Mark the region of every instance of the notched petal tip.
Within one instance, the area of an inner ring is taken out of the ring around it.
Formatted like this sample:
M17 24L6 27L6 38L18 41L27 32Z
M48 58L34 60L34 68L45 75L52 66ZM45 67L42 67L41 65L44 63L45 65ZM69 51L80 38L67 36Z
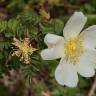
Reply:
M80 11L76 11L76 13L75 11L73 15L81 16L85 17L86 20L88 18L83 14L84 13Z
M71 78L69 79L72 81L68 82L64 82L66 81L61 78L60 77L61 74L58 74L58 76L55 70L55 78L58 84L59 84L63 86L71 87L72 88L77 87L78 83L78 80L77 80L74 82L73 83ZM66 74L67 74L67 73L66 72Z
M63 41L65 39L61 36L60 36L53 34L48 33L45 37L44 40L45 43L48 47L48 44L55 44L60 41Z
M74 12L73 14L67 22L63 30L63 33L66 39L69 39L70 37L74 37L78 35L82 30L87 20L87 17L81 12Z
M43 60L51 60L52 59L51 56L51 50L47 49L43 49L45 50L42 50L40 54Z
M61 85L64 85L68 87L76 87L78 83L79 79L78 81L78 76L74 66L72 64L68 64L68 62L64 61L66 60L61 59L60 63L57 67L55 73L55 78L57 82Z
M44 51L43 49L40 53L42 59L44 59Z
M61 57L61 54L57 53L59 52L56 52L55 48L51 48L49 49L45 49L41 51L41 56L43 60L52 60L57 59Z

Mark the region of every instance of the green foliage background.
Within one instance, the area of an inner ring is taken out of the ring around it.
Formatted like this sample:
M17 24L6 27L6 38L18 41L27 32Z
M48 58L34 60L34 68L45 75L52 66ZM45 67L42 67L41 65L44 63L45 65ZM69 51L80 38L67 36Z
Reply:
M87 96L90 89L94 80L94 77L89 79L90 78L84 78L79 76L80 80L79 85L75 88L69 88L64 86L60 86L55 80L54 75L55 70L59 62L59 60L55 60L47 61L42 60L40 56L40 51L46 47L43 40L45 35L48 33L53 33L58 35L62 35L62 32L64 25L68 19L74 11L81 11L89 18L85 27L96 24L96 1L94 0L42 0L0 0L0 96ZM21 62L19 58L15 56L13 58L11 55L13 51L12 48L13 37L15 37L19 39L21 38L28 37L31 39L32 46L34 46L39 50L33 54L32 53L31 59L31 63L27 65L22 62ZM28 29L29 34L26 33L26 29ZM47 16L50 15L50 18Z

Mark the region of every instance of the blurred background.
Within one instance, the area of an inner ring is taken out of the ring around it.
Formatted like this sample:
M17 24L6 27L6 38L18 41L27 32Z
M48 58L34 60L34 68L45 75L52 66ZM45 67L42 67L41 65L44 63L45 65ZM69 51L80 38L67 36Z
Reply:
M84 78L79 76L80 81L78 86L75 88L69 88L64 86L60 86L55 80L54 75L55 70L58 64L59 60L45 61L42 60L40 56L40 51L37 52L31 55L31 64L27 65L20 61L19 58L15 56L13 58L10 54L12 53L12 45L11 45L13 36L14 37L21 38L28 36L31 38L31 45L40 50L46 48L45 44L43 43L43 39L46 34L49 33L54 33L58 35L62 35L62 32L64 25L73 12L78 11L82 11L88 18L87 24L86 24L85 28L91 25L96 24L96 0L0 0L0 96L88 96L88 94L94 81L95 77L89 78ZM26 35L26 27L29 31L28 35L27 33ZM96 96L96 94L93 95Z

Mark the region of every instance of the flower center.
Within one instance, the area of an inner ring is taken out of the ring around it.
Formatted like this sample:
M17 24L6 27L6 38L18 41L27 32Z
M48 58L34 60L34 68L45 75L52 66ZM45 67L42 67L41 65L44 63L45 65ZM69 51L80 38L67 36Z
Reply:
M80 57L85 51L85 49L83 45L83 39L81 35L80 36L72 38L70 38L67 42L66 44L65 42L65 50L64 48L65 54L65 59L71 63L75 64L79 62Z

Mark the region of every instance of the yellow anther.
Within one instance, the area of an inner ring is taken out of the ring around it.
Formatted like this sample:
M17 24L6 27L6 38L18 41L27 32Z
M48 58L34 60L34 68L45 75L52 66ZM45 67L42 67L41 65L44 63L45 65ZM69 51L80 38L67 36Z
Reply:
M75 64L79 62L80 56L84 53L85 49L83 45L83 40L82 36L77 36L79 37L70 38L65 45L65 50L64 48L65 56L66 60L67 60L71 63Z

